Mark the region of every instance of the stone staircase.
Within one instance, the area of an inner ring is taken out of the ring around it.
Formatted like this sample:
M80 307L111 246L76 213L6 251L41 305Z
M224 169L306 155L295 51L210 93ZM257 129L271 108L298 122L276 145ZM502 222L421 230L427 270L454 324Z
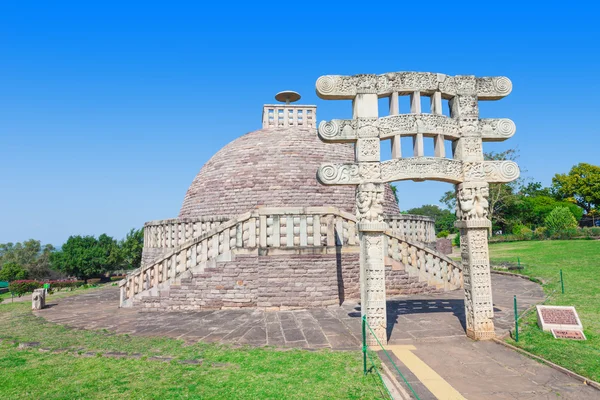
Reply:
M320 307L339 304L347 299L360 299L358 236L354 216L332 208L265 209L256 210L225 222L198 237L187 241L127 276L121 283L121 307L140 306L146 311L167 310L191 310L254 307L286 309ZM386 260L386 287L389 295L417 293L456 289L462 286L462 273L460 265L420 243L413 243L390 231L386 235L388 252Z

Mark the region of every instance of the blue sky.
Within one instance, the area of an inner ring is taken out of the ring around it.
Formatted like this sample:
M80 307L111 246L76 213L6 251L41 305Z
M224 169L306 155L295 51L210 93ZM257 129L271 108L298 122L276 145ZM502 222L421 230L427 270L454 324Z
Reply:
M245 133L260 128L262 104L273 102L274 93L288 88L303 94L302 104L318 104L318 120L349 117L351 104L344 101L322 101L315 96L314 83L321 74L383 73L390 71L425 71L483 76L506 75L513 81L513 93L502 101L482 103L481 116L513 118L518 128L515 136L503 144L486 144L486 151L518 147L525 176L549 185L555 172L566 172L576 162L600 163L598 116L600 85L600 37L598 24L590 20L593 8L563 2L560 8L546 4L543 9L520 2L475 3L461 2L468 11L454 11L451 2L411 2L381 3L273 2L248 5L225 2L208 6L179 3L43 2L19 1L0 4L0 170L2 174L0 202L0 243L36 238L59 246L70 234L108 234L121 239L131 227L141 227L145 221L176 217L187 188L203 164L222 146ZM399 184L401 209L437 202L449 184L404 182Z

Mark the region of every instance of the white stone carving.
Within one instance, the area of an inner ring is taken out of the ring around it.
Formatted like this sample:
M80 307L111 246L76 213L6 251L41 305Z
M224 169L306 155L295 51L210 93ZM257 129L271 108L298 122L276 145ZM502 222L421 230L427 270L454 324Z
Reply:
M513 136L516 131L516 127L513 121L504 117L503 119L479 119L479 130L481 131L482 139L485 141L502 141L507 139Z
M381 75L321 76L316 83L317 94L324 99L353 99L353 120L336 120L320 125L319 135L325 141L356 142L356 164L326 164L319 169L318 176L321 182L327 184L361 184L357 193L357 206L358 226L364 238L367 233L366 225L381 223L378 206L374 207L373 199L377 198L377 184L402 180L437 180L457 184L457 226L461 231L461 250L464 267L465 305L467 316L467 335L475 339L491 339L494 333L487 235L491 223L488 219L489 182L510 182L519 176L519 167L513 161L484 161L482 143L486 141L501 141L512 136L517 128L510 119L479 119L479 100L495 100L508 95L512 89L512 82L505 77L448 76L443 74L408 72L394 72ZM441 276L443 268L438 261L427 255L424 251L411 248L407 251L403 250L403 260L428 275ZM384 264L371 265L369 253L373 243L361 239L361 269L367 269L362 276L368 292L376 287L375 278ZM401 135L412 135L415 143L414 158L402 158L397 146ZM393 160L380 162L377 140L393 138ZM370 322L371 309L385 311L385 302L379 304L377 295L363 293L363 304ZM390 116L377 119L377 96L390 96ZM398 115L398 95L411 95L411 115ZM424 157L422 145L424 136L435 137L435 157ZM432 97L432 114L421 114L421 99L423 95ZM453 159L444 158L444 138L455 141ZM451 118L441 115L441 98L449 100ZM367 234L376 236L377 225ZM381 331L376 336L382 339L385 332Z
M518 178L520 171L518 166L515 162L511 161L488 161L483 164L484 171L485 177L485 181L490 182L510 182Z
M382 181L387 182L406 180L435 180L453 183L458 183L462 181L462 161L441 158L429 157L419 157L417 158L405 158L386 161L381 164L381 175Z
M356 194L357 216L357 223L363 223L367 222L372 223L377 222L379 223L384 222L383 213L384 189L383 184L364 183L366 184L358 185Z
M462 121L442 115L428 114L401 114L388 116L377 119L371 119L367 121L347 120L339 120L323 121L319 124L318 133L322 140L330 142L353 142L360 138L378 137L385 140L396 135L407 136L415 135L420 133L428 135L442 135L448 140L454 140L469 134L480 138L484 141L503 141L513 136L517 130L513 121L509 119L480 119L476 124L471 121Z
M512 83L508 78L504 77L451 76L443 74L420 72L393 72L380 75L365 74L352 76L329 75L320 77L316 83L317 94L323 99L352 99L358 93L375 93L379 96L385 96L390 95L394 92L405 94L418 91L426 95L430 95L437 91L441 92L443 96L447 98L460 94L470 94L478 96L481 100L496 100L508 95L512 89Z
M370 161L376 162L380 161L380 142L379 138L370 138L366 139L358 139L356 146L356 159L363 162Z
M458 220L465 221L481 219L487 219L489 203L488 204L489 190L488 184L484 182L467 182L462 184L457 185L457 192L456 201L457 207L456 212Z

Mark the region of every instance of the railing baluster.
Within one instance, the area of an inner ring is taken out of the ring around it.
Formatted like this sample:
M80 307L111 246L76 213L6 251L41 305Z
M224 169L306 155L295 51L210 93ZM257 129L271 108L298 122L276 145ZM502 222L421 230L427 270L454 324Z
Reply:
M313 215L313 246L321 246L321 228L320 217L317 213L317 215Z
M306 246L308 245L307 238L308 238L307 231L307 219L306 215L301 215L300 218L300 246Z

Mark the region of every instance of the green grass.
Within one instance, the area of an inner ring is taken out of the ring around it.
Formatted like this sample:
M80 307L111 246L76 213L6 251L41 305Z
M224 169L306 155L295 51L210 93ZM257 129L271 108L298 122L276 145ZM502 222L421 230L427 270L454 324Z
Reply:
M575 306L583 325L587 341L577 341L554 339L551 333L543 332L537 327L537 319L535 311L528 314L520 321L519 342L515 343L513 339L507 339L510 343L574 371L595 381L600 381L600 241L590 240L573 240L569 241L533 241L490 244L490 256L492 264L503 261L517 262L517 256L526 267L519 273L542 280L545 293L551 297L546 304ZM561 294L560 279L560 268L563 272L566 294Z
M98 331L78 330L48 322L32 314L29 303L2 303L0 307L0 372L0 393L2 398L19 399L43 398L48 399L178 399L182 398L259 399L384 398L386 392L375 373L363 377L361 352L310 351L297 350L281 351L264 348L234 348L212 344L185 345L182 341L164 338L149 338L114 334L106 330ZM139 359L116 359L102 356L108 352L122 352L139 355ZM18 350L17 343L40 342L40 347L51 352L42 352L37 348ZM174 358L168 363L147 359L153 356ZM199 365L180 364L179 360L199 360L204 361ZM77 292L53 294L53 298L68 296ZM97 356L83 357L84 352L96 352Z

